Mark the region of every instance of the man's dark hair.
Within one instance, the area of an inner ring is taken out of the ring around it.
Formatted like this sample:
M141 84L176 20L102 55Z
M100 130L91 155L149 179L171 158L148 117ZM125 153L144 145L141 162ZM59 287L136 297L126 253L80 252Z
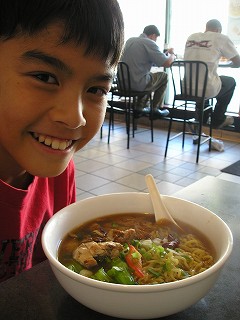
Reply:
M213 19L209 20L206 24L206 29L209 31L216 31L216 30L220 32L222 31L222 26L219 20L215 19Z
M121 54L122 48L124 41L124 26L122 14L117 0L0 0L0 40L6 40L23 35L27 35L31 36L41 31L49 25L55 23L63 22L63 33L59 43L66 43L73 40L76 45L84 44L86 47L86 54L92 54L98 56L103 60L110 59L111 65L115 65L118 61Z
M145 33L147 36L155 34L158 36L160 36L160 33L158 29L155 25L149 25L144 28L143 33Z

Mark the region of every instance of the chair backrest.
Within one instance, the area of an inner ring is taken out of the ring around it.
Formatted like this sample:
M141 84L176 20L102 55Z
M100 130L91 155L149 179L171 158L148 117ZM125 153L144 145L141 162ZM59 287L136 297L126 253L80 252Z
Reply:
M195 101L204 100L206 92L208 76L208 67L206 63L202 61L182 60L175 60L171 65L170 69L172 77L174 92L174 96L179 100L191 101Z
M124 62L120 61L118 64L117 69L117 85L119 93L120 93L124 96L128 96L131 95L131 82L129 68L128 64Z

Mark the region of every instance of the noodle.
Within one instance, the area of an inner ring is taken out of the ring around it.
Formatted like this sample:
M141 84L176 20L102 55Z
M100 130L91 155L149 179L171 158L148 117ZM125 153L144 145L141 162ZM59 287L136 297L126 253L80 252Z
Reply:
M152 260L147 260L143 259L143 268L145 272L146 276L145 276L139 280L139 284L150 284L157 283L170 282L183 279L189 276L192 276L201 272L202 272L208 268L213 264L214 260L201 241L197 239L192 235L189 235L180 237L180 242L179 249L177 250L166 249L165 254L160 255L156 254L152 254Z

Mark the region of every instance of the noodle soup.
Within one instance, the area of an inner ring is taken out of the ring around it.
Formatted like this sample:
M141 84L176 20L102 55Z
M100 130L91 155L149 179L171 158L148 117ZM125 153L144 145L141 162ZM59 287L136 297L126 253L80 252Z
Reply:
M101 281L115 283L132 285L157 284L171 282L188 278L204 271L214 264L214 251L208 240L197 230L185 224L180 224L186 232L182 233L177 233L169 224L156 224L154 214L147 214L132 213L130 214L119 214L99 218L84 224L76 228L67 234L61 242L58 251L58 260L65 266L73 271L85 276Z

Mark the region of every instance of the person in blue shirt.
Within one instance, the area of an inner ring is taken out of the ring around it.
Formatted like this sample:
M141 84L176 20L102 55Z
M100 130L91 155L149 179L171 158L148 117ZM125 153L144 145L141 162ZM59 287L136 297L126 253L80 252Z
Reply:
M168 49L164 54L160 49L156 42L161 33L155 25L147 25L144 29L142 34L138 37L133 37L127 40L125 44L123 53L120 60L127 63L129 67L131 78L131 86L133 90L142 91L152 90L154 92L153 101L153 114L155 118L160 118L168 115L169 111L163 108L164 97L168 82L168 76L166 72L151 72L152 65L153 66L168 68L175 59L175 55L172 48ZM149 112L149 108L146 108L146 102L145 97L139 97L137 109L140 113Z

